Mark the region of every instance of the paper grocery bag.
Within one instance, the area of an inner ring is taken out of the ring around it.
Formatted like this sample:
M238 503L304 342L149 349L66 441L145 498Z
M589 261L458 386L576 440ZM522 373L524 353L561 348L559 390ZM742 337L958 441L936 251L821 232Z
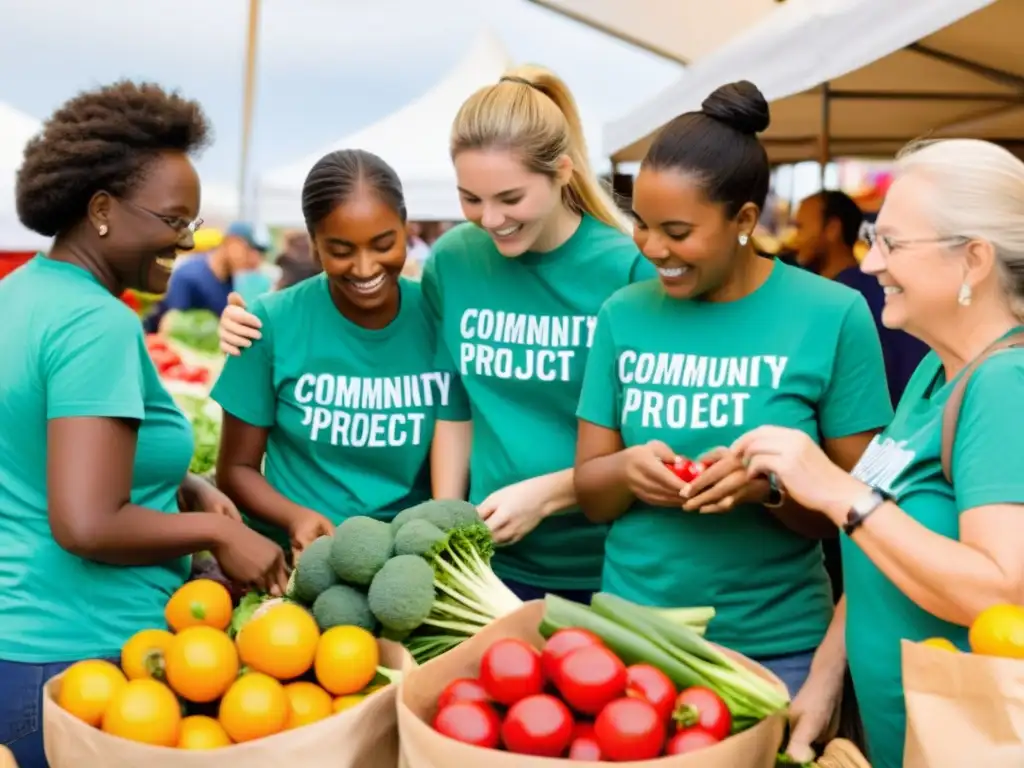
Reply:
M972 766L998 768L1024 766L1024 661L947 651L904 640L902 644L902 666L907 715L905 768L961 768Z
M54 700L61 680L57 676L45 688L43 721L45 752L51 768L279 768L287 766L306 768L396 768L398 761L398 740L395 705L397 686L392 685L372 694L357 706L314 724L243 744L211 751L188 751L148 746L111 736L87 725L60 708ZM400 644L380 640L381 665L408 673L415 664Z
M489 645L501 638L519 638L539 647L544 642L537 631L544 612L544 601L532 601L517 611L494 622L473 638L441 656L412 670L403 679L398 692L398 718L402 768L555 768L564 768L569 764L583 768L603 768L607 763L536 758L466 745L437 734L430 725L435 714L437 697L448 683L457 678L477 676L480 657ZM776 756L783 738L784 722L782 715L774 715L756 726L714 746L693 754L650 761L619 763L626 768L774 768ZM780 681L758 665L739 656L741 661L782 688Z

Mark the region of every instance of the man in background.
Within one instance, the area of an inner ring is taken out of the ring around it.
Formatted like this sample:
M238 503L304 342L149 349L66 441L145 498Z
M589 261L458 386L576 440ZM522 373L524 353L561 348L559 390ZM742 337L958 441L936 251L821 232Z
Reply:
M220 244L210 252L187 257L172 272L166 294L146 320L146 331L151 332L166 331L175 312L197 309L207 310L219 317L227 305L228 295L235 290L235 277L258 268L271 244L269 233L246 222L236 222L227 229Z
M887 329L882 323L881 316L884 305L884 291L876 278L861 271L854 252L864 216L858 205L846 193L829 190L810 196L800 203L794 222L797 233L795 241L796 263L800 266L855 289L865 297L876 323L883 352L890 395L895 408L912 374L928 350L924 343L900 330Z
M282 290L322 272L322 267L312 254L308 235L304 232L293 232L285 238L284 249L276 261L276 266L281 270L279 279L276 288Z

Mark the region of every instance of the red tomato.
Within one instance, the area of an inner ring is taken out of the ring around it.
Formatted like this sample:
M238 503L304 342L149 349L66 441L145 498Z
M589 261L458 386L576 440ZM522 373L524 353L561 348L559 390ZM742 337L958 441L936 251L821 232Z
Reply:
M164 339L158 334L147 334L145 338L145 342L148 350L152 351L157 350L167 350L168 346Z
M484 689L493 700L501 704L509 706L524 698L541 693L544 686L544 681L539 652L531 646L523 641L515 639L503 639L492 644L482 656L479 679Z
M610 702L622 696L626 690L627 676L625 665L611 650L603 646L590 646L577 649L563 658L557 672L555 684L565 701L576 711L590 715L596 715Z
M184 380L191 383L206 384L209 379L209 371L201 366L183 366L183 374Z
M697 726L680 731L670 738L666 748L666 755L679 755L691 753L715 745L720 741L711 733Z
M439 711L458 701L470 701L489 702L490 698L478 680L471 678L460 678L450 683L442 692L438 698L437 704Z
M566 628L555 632L546 642L542 651L542 668L546 677L553 681L561 660L571 652L583 647L604 645L599 637L587 630L576 628Z
M508 751L520 754L544 757L561 757L569 746L573 736L574 724L571 712L559 699L546 693L523 698L509 708L501 730L501 740Z
M182 359L175 353L167 348L161 349L157 348L155 349L150 349L150 356L154 365L161 374L174 367L180 365Z
M683 691L677 698L673 718L681 731L696 726L706 731L720 741L724 739L730 734L732 725L732 716L727 706L720 696L709 688L694 686Z
M666 736L666 728L656 709L649 703L639 699L626 697L613 701L602 710L595 722L595 735L604 760L615 762L639 761L653 759L661 755Z
M464 743L495 750L499 746L501 722L497 714L489 704L476 701L460 701L452 704L438 711L433 724L434 729L440 734Z
M707 468L704 463L692 461L683 457L677 457L674 462L665 462L665 464L679 479L686 483L692 482Z
M598 762L602 760L602 753L595 737L577 737L571 742L568 755L568 760L587 761Z
M657 668L647 664L636 664L627 668L627 695L644 700L653 705L666 723L671 719L674 711L678 692L671 679Z

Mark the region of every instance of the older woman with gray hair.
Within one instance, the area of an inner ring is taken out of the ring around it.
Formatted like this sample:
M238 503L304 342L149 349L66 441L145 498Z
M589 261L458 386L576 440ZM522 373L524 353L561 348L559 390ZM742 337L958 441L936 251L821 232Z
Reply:
M912 145L897 158L895 179L878 217L861 269L876 276L885 289L884 323L920 338L932 348L908 384L891 425L875 439L851 474L836 466L804 432L766 426L749 432L732 447L753 475L772 475L796 502L825 514L841 528L846 595L815 658L809 678L792 705L793 728L789 752L794 758L809 759L810 744L824 732L838 701L847 663L861 704L871 762L875 768L902 767L906 722L901 675L900 639L946 638L967 650L967 626L990 605L1024 603L1024 349L1024 301L1024 163L1004 149L985 141L956 139ZM943 441L944 412L959 409L954 435L948 417Z

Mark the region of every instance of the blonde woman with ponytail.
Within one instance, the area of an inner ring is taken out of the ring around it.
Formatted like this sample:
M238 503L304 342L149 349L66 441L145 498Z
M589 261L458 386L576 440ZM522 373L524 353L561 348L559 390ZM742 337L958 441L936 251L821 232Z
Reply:
M600 585L606 527L588 523L577 507L573 483L576 408L598 308L613 293L630 282L655 276L626 232L619 210L592 170L576 104L565 84L551 72L533 66L518 68L471 96L456 115L451 136L451 152L466 222L438 239L423 274L423 294L439 325L439 366L457 375L463 396L440 413L431 457L436 497L466 497L476 505L500 544L494 570L525 600L551 592L586 600Z
M577 403L598 309L611 294L627 284L656 276L650 264L639 254L616 205L591 168L578 109L565 83L551 72L532 66L511 69L495 84L479 89L463 104L453 122L450 148L466 222L448 231L434 245L421 280L430 322L438 324L438 369L453 374L448 402L439 405L431 458L432 491L437 498L470 498L490 527L500 548L492 566L519 596L528 600L550 591L585 601L600 586L606 526L589 523L577 508L573 480ZM229 306L221 320L222 349L234 355L258 335L258 321L238 306Z

